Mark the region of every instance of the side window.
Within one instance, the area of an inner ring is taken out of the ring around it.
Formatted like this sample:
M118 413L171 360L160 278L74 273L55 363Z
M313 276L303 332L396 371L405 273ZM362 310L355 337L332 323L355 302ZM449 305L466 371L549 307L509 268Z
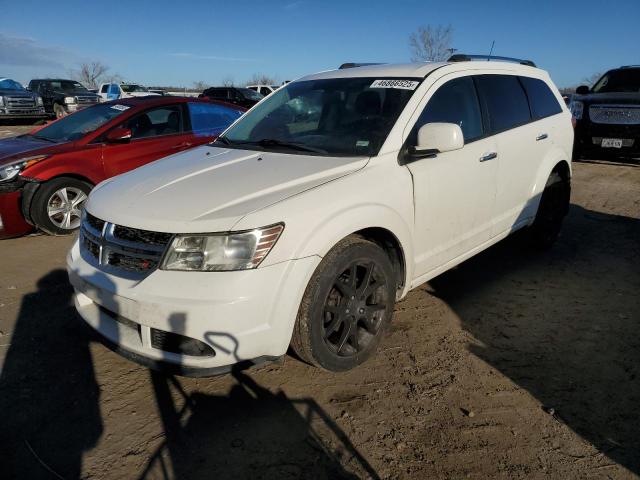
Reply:
M173 105L171 106L165 106L149 110L135 116L126 122L125 127L131 129L132 133L132 139L144 138L175 134L183 131L183 120L182 109L180 105Z
M494 134L528 123L531 119L528 101L524 90L517 77L510 75L481 75L476 77L479 93L487 108L491 133Z
M559 103L547 84L542 80L526 77L519 77L525 89L531 109L532 116L536 120L560 113L562 109Z
M473 81L470 77L462 77L450 81L441 86L430 99L411 132L409 136L410 145L415 145L417 141L417 133L420 127L428 123L441 122L458 124L461 128L466 143L483 136L482 116L480 106Z
M107 91L109 87L109 85L107 84L103 84L105 85L102 85L100 93L107 93Z
M264 96L268 96L271 92L267 87L262 87L259 93L260 93Z
M213 136L219 134L238 118L242 115L241 111L236 110L219 105L203 103L189 103L188 105L192 129L194 136Z

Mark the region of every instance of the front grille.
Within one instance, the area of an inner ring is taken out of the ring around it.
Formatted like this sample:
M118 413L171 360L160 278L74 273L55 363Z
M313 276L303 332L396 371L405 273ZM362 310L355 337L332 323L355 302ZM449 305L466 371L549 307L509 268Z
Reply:
M91 96L77 96L76 99L77 99L77 103L83 105L95 104L98 102L97 97Z
M164 351L183 355L212 357L216 355L215 350L203 342L196 339L173 333L151 328L151 343L152 347Z
M114 231L114 235L118 238L134 242L140 242L152 245L166 245L172 236L172 234L168 233L155 232L116 225Z
M31 108L36 107L36 101L34 97L28 96L6 96L5 99L5 103L8 108Z
M169 233L154 232L116 225L105 221L85 212L80 233L80 243L83 253L87 255L100 265L118 271L128 272L135 275L142 276L146 275L158 267L165 250L173 235Z
M636 106L628 105L591 105L589 108L589 118L593 123L604 124L635 125L640 123L640 105Z

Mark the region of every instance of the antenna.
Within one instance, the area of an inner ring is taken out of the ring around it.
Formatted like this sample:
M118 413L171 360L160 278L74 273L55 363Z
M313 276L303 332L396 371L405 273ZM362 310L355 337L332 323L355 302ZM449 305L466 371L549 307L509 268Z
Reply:
M488 57L487 61L490 61L491 59L491 58L495 43L495 40L493 40L492 43Z

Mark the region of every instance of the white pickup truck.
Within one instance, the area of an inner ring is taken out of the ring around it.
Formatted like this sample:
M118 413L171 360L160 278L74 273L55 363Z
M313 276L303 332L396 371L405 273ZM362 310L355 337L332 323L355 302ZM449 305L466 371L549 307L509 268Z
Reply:
M145 87L141 85L132 83L104 83L100 85L98 93L103 101L107 101L125 98L148 96L161 96L157 93L151 92Z

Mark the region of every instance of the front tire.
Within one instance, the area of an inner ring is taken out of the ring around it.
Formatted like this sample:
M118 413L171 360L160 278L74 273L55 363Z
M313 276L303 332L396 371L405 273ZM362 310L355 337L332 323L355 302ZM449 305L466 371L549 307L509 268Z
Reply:
M355 235L351 235L340 242L327 254L318 267L308 285L300 306L293 333L291 345L296 354L304 361L330 371L343 371L351 369L365 361L376 349L392 318L395 299L396 282L393 267L388 256L377 244Z
M51 235L65 235L73 233L80 226L82 209L92 186L76 178L61 177L42 184L35 194L31 207L31 216L36 226L43 231Z
M56 118L58 119L63 117L67 114L63 106L57 103L56 102L53 106L53 110Z
M542 194L537 213L533 223L530 228L530 239L534 247L542 249L548 249L554 244L558 237L560 232L563 220L568 212L570 199L570 185L568 180L563 179L561 175L557 172L552 172L548 179Z

